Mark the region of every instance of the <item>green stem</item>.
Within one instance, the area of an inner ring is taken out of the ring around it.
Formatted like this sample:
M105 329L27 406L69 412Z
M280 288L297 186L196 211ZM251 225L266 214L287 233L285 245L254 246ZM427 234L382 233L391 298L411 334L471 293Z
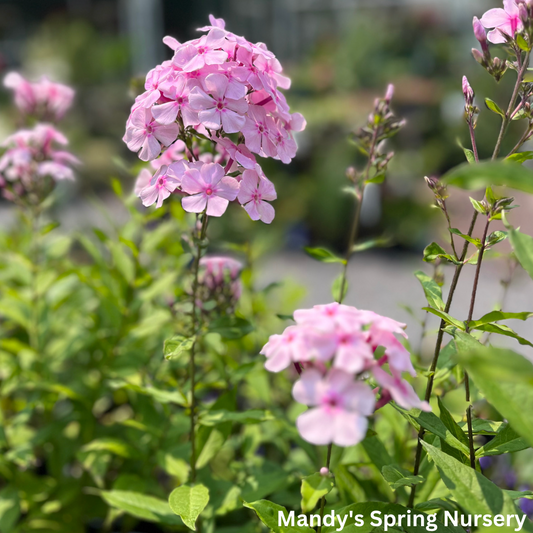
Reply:
M440 355L444 332L446 325L445 321L441 319L436 343L434 353L429 372L425 395L425 401L430 401L433 389L434 377ZM461 273L464 266L464 261L468 251L469 243L465 240L463 247L462 253L460 258L461 264L456 266L445 307L445 312L448 313L450 309ZM418 439L415 457L414 472L414 476L418 475L421 461L422 451L422 442L425 432L424 428L421 427L418 433ZM414 504L414 500L416 493L417 485L412 485L408 506L412 508ZM478 211L475 211L467 235L472 236L478 215Z
M321 500L320 515L320 525L318 528L317 533L321 533L322 529L322 525L325 508L325 504L326 500L324 496ZM327 452L326 467L329 471L330 467L331 459L333 444L331 443L328 447Z
M471 298L470 306L467 321L466 333L470 332L470 322L472 321L479 282L482 262L486 246L486 241L490 224L490 218L488 217L485 225L477 264ZM471 467L475 470L475 454L473 437L472 418L472 405L470 404L467 410L467 421L469 440L469 450ZM465 371L465 387L466 401L471 402L470 393L470 386L468 373Z
M39 271L39 210L37 206L32 205L30 209L30 229L31 233L30 260L32 264L31 277L31 322L29 334L30 345L37 355L40 349L39 328L39 297L37 284Z
M189 374L190 372L191 392L190 419L191 464L191 481L193 484L196 480L196 445L195 441L196 435L195 431L196 423L196 410L197 404L195 395L196 377L196 367L195 356L197 341L195 341L192 346L190 353ZM203 242L206 236L208 221L208 216L204 211L199 239L196 240L196 254L193 269L194 280L193 280L191 326L192 324L192 335L195 335L201 323L197 316L197 298L199 283L199 270L202 253Z
M517 79L507 111L504 116L502 122L499 134L494 151L492 156L492 160L495 160L498 156L500 152L502 143L508 128L511 122L511 117L515 107L521 85L529 64L530 52L526 52L524 60L518 72Z

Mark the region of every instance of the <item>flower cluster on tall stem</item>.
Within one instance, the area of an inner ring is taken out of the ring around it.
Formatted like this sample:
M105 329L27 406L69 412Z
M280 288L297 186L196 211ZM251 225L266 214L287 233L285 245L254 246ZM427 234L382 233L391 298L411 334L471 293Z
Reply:
M145 92L137 97L126 125L124 140L130 150L137 152L141 160L150 161L156 172L151 176L145 168L138 177L136 191L145 206L155 204L158 208L173 193L181 195L183 210L193 213L207 212L210 217L221 217L230 202L238 202L253 220L271 223L275 214L271 202L277 198L273 183L265 176L256 156L278 159L288 164L296 154L295 134L305 128L306 122L300 113L292 113L281 90L290 88L290 79L283 75L281 64L263 43L255 44L226 30L224 21L210 16L210 25L199 29L206 33L199 38L181 44L169 36L163 40L173 51L173 58L152 69L146 77Z

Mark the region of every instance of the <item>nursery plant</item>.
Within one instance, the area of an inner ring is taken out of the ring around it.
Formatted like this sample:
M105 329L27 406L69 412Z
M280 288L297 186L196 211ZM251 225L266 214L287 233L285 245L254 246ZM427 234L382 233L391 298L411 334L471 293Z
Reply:
M290 165L306 120L290 109L283 91L290 91L290 79L264 43L254 43L227 30L224 21L211 16L200 37L180 44L173 36L164 39L172 57L147 73L144 88L132 105L123 141L141 160L132 166L131 194L114 178L112 188L128 214L126 223L75 233L54 221L57 182L74 179L78 159L65 149L68 139L56 127L75 100L73 89L45 78L32 82L13 72L4 81L20 114L21 128L5 140L0 161L0 185L4 198L15 205L17 223L0 233L0 533L116 531L288 532L379 531L531 531L531 488L515 480L533 455L533 385L532 342L516 333L507 321L530 319L532 310L480 309L476 299L485 262L503 254L533 277L533 238L513 226L514 190L533 194L533 172L526 166L533 153L521 149L533 135L529 62L533 41L533 2L504 0L502 8L488 10L472 27L481 49L471 53L495 83L512 76L514 85L505 105L486 98L482 112L466 76L463 81L466 162L440 178L424 178L447 227L424 251L416 276L427 303L416 315L427 326L431 314L437 317L433 354L429 362L410 344L405 323L344 303L350 290L349 265L357 262L357 253L383 244L383 239L360 241L359 226L367 186L384 184L393 154L387 141L401 132L406 122L394 112L394 86L377 98L365 124L351 134L355 165L347 169L345 193L354 204L342 255L321 247L305 247L308 256L339 272L331 288L331 302L298 309L299 289L282 281L262 288L257 270L267 246L258 238L245 243L220 241L216 227L229 209L268 225L275 217L276 186L261 168L267 157ZM492 154L479 154L475 136L489 112L500 116L501 126ZM472 191L470 226L460 228L449 207L458 189ZM468 309L451 308L465 269L474 271ZM497 468L515 477L504 485Z

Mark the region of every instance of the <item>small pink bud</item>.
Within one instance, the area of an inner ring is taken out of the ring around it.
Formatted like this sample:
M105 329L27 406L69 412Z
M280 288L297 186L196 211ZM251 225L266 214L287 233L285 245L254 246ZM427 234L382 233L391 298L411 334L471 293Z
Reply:
M385 95L385 101L389 104L391 103L394 93L395 88L393 84L389 84Z
M477 17L473 17L473 28L474 34L476 38L480 43L482 48L484 52L486 47L488 46L487 41L487 37L486 30Z
M472 50L472 54L474 58L477 62L483 66L487 65L486 64L483 54L478 50L474 48Z
M329 475L329 469L326 467L322 467L320 470L320 474L325 477Z
M527 23L528 17L528 11L526 5L522 3L520 3L519 6L519 18L523 21L521 22Z
M466 76L463 76L462 83L462 89L466 104L470 106L473 104L474 97L475 95L473 90Z

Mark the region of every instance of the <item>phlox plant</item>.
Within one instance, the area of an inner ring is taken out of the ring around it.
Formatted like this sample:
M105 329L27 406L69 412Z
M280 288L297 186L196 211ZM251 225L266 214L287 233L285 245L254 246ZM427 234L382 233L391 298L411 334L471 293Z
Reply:
M368 185L384 184L393 155L389 139L401 133L406 121L396 116L392 84L375 103L364 125L349 136L361 163L347 169L345 192L354 204L343 255L321 247L306 247L307 255L339 271L331 289L331 302L298 309L298 290L286 283L260 287L256 266L265 248L258 238L242 245L216 240L212 229L230 209L268 225L275 219L276 186L260 167L269 157L288 165L296 155L298 134L307 126L303 115L291 111L284 93L291 88L279 62L263 43L253 43L227 30L223 20L212 17L198 38L182 44L171 36L164 39L172 57L147 73L143 92L133 102L123 141L140 160L131 173L131 195L114 179L112 187L129 214L125 224L71 234L49 219L57 182L74 177L75 156L63 149L68 139L54 127L74 101L72 88L43 79L33 83L14 73L4 79L26 126L7 138L0 161L1 192L31 222L0 233L0 417L0 532L160 531L329 533L338 529L326 520L334 512L349 529L382 530L370 522L374 511L393 516L395 531L418 532L422 528L400 516L427 519L437 531L458 533L484 529L471 515L513 515L522 529L533 531L523 513L531 513L532 490L519 478L533 447L533 364L523 355L533 344L506 324L510 320L529 320L532 311L480 310L477 299L484 264L498 253L533 276L533 238L512 226L514 203L509 188L533 194L533 173L524 163L533 158L533 152L520 150L533 135L529 62L533 41L533 2L504 0L502 8L491 9L472 23L480 47L472 55L494 81L516 76L508 104L502 106L487 97L486 109L500 117L501 127L490 158L484 162L475 139L484 119L469 79L456 80L463 93L467 161L440 178L423 177L445 224L445 233L425 248L417 276L427 303L421 311L424 325L432 315L438 319L430 362L411 346L405 323L357 306L357 292L350 293L349 266L357 252L380 245L384 240L359 241L360 216ZM455 188L474 191L469 227L458 228L450 208ZM465 269L473 270L468 309L451 308ZM446 512L466 515L459 523L448 523ZM522 126L523 131L508 149L508 137Z

